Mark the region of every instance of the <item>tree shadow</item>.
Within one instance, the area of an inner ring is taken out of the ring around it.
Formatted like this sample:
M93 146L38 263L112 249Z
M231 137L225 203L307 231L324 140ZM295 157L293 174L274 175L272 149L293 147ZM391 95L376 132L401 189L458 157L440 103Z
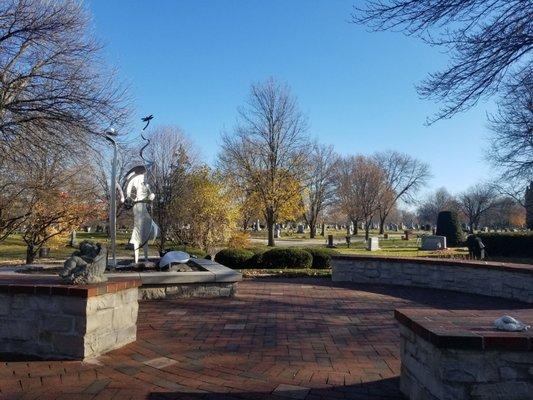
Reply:
M375 294L385 295L414 303L413 307L419 306L440 309L446 309L469 310L473 309L480 310L531 309L531 304L514 300L499 298L477 294L473 294L450 290L415 287L409 286L346 282L334 282L326 279L302 277L303 278L261 278L256 281L283 284L291 284L308 285L326 288L340 288Z
M259 399L283 400L292 399L311 399L315 400L322 399L342 399L365 400L401 400L406 399L399 390L399 377L395 377L352 385L338 386L323 388L315 388L311 389L303 387L300 388L296 387L292 390L279 387L275 390L271 392L252 391L248 392L234 392L230 393L218 392L205 393L183 392L152 392L147 396L147 400L171 400L175 399L186 400L216 400Z

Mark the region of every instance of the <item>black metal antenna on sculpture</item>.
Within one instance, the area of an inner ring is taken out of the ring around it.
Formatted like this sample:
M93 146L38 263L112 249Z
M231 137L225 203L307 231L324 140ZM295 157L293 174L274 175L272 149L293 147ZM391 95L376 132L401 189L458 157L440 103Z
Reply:
M143 122L146 122L146 124L142 130L141 132L141 136L143 140L147 141L147 143L142 147L140 151L140 155L141 159L145 162L145 164L149 165L152 163L150 162L144 158L143 153L143 152L147 146L148 147L150 143L150 139L144 137L143 133L149 125L151 120L155 117L152 114L143 118L142 119Z

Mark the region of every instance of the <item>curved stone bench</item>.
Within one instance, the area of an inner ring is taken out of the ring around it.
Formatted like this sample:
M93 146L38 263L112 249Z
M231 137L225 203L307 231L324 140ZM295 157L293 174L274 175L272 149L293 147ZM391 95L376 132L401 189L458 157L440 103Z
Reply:
M533 321L533 309L505 311L499 310L441 310L418 308L395 310L395 316L400 325L401 344L400 348L401 364L400 391L410 399L427 399L450 400L476 399L493 400L501 399L512 400L520 400L533 398L533 331L517 332L506 332L498 331L493 328L493 321L506 313L525 321Z
M332 257L332 280L336 282L348 282L386 284L441 289L498 297L533 303L533 265L492 262L422 258L396 258L375 256L343 255Z

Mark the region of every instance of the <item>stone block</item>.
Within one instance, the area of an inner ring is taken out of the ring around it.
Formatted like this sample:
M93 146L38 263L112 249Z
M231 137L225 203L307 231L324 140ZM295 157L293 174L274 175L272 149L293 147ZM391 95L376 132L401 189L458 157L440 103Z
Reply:
M136 336L136 324L138 312L138 289L134 288L100 295L79 296L79 291L74 291L72 296L63 287L51 286L58 289L55 295L52 290L39 293L19 293L1 294L0 301L2 313L0 317L0 353L16 353L48 359L82 359L96 356L135 340Z
M73 316L69 315L51 315L45 314L41 316L41 325L40 329L43 329L48 331L59 332L64 333L73 331L75 321Z
M446 237L444 236L430 235L426 235L421 237L421 250L442 250L447 248L446 241Z
M496 383L473 385L470 394L470 398L474 400L513 400L530 399L533 392L533 383L529 382L500 382Z

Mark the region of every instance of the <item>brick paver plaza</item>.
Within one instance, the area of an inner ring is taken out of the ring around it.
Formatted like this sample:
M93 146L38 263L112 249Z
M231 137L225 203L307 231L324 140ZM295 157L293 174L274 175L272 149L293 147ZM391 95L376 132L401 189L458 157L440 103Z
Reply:
M521 308L521 304L503 300L436 290L334 283L325 279L246 280L240 284L237 297L226 299L185 299L146 301L140 303L137 342L88 362L35 361L31 362L2 362L0 369L0 398L5 399L228 399L237 398L260 399L401 399L398 387L400 363L398 326L392 315L395 308L424 306L460 309L498 309Z

